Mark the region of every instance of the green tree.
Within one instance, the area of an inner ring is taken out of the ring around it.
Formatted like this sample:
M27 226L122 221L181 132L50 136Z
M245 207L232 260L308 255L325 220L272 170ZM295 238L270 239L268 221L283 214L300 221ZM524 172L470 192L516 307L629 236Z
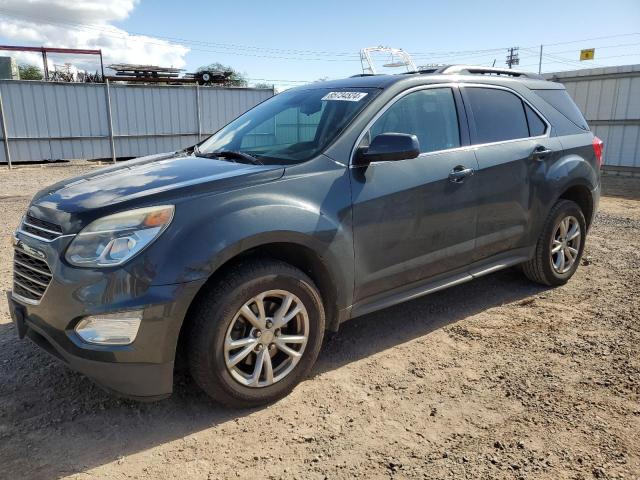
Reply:
M35 65L26 64L22 64L18 66L19 71L20 79L25 80L43 80L43 74L40 68Z
M273 88L273 84L266 83L262 82L258 82L253 85L254 88L268 89L272 89Z
M224 65L218 62L216 62L206 66L202 66L197 69L198 72L203 71L220 71L231 72L231 74L224 83L223 86L236 87L246 87L248 84L245 74L238 71L229 66Z

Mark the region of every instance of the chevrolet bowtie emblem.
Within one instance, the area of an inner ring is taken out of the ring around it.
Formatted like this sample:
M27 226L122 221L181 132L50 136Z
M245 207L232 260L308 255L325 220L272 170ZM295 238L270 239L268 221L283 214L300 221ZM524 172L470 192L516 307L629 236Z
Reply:
M42 251L28 245L21 240L14 236L13 239L13 246L18 250L20 250L31 256L42 259L42 260L46 260L46 254Z

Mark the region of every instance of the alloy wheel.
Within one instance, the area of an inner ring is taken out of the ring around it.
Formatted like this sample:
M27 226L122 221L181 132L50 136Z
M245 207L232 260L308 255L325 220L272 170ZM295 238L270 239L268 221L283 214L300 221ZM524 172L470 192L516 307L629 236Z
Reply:
M561 219L556 226L553 236L551 240L550 257L551 265L555 272L559 274L564 274L570 271L574 265L579 255L581 239L581 231L579 221L573 216L566 216Z
M233 378L242 385L255 388L267 387L281 380L291 373L302 357L309 337L309 319L307 311L301 300L293 293L283 290L269 290L255 296L245 303L235 315L226 332L224 343L224 355L226 367Z

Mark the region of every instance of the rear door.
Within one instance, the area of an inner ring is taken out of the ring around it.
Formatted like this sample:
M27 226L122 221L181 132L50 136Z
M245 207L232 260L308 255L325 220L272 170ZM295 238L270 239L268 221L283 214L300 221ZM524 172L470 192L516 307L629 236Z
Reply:
M535 197L536 184L544 180L545 161L556 155L561 148L557 139L549 138L549 125L531 106L512 90L493 86L466 86L461 88L469 120L471 142L476 146L475 152L478 163L478 171L476 177L478 193L478 212L476 247L471 258L475 261L529 245L529 218Z
M356 262L356 301L464 266L473 252L476 218L476 182L474 176L449 178L453 171L466 169L474 172L478 165L472 150L459 147L468 145L468 132L457 87L439 87L406 92L379 113L378 117L363 135L359 146L365 146L377 135L384 133L403 133L417 135L422 152L419 157L402 161L374 162L365 167L351 167L355 258Z

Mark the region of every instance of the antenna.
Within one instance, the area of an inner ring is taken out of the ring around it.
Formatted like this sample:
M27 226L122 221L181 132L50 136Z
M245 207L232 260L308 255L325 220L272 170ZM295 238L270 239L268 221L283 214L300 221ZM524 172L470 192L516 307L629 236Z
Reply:
M377 47L369 47L361 49L360 56L363 74L377 75L377 71L371 55L373 53L383 53L389 55L389 61L382 66L392 68L405 66L408 72L413 72L418 70L410 55L402 49L380 46Z

